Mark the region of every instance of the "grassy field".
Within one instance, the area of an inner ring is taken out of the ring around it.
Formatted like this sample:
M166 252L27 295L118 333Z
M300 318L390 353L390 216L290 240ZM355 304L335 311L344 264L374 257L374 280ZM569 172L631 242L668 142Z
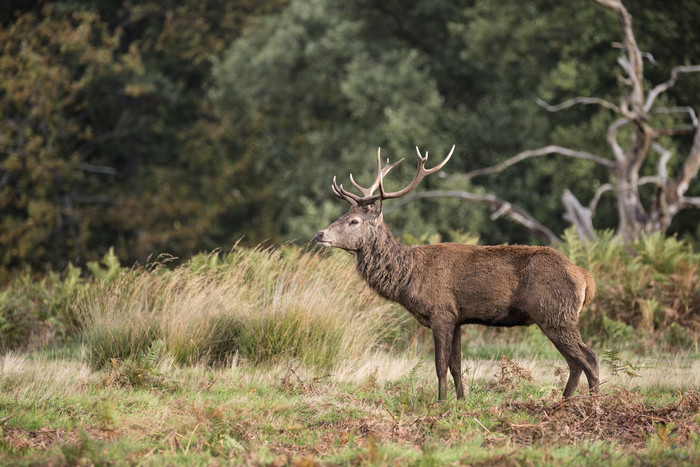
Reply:
M430 335L403 310L376 297L358 278L348 254L313 254L298 248L237 249L228 254L200 255L174 268L161 261L142 268L123 268L113 256L89 267L94 279L86 279L75 268L37 283L24 275L0 293L0 432L0 465L675 465L700 465L700 358L697 323L700 283L696 273L700 259L680 243L658 239L639 248L640 253L625 258L618 245L591 248L569 242L567 254L596 273L600 297L582 315L583 336L601 358L601 395L592 397L582 392L564 404L560 397L568 372L563 359L538 328L490 329L467 325L463 331L463 378L469 391L465 401L438 402Z
M435 402L436 386L432 361L381 354L359 361L343 363L324 374L291 364L253 365L235 360L218 368L202 365L182 366L155 351L139 362L119 363L97 371L87 366L83 347L63 351L5 355L0 362L0 421L2 428L0 463L19 465L338 465L442 465L451 463L477 465L699 465L700 453L700 360L696 354L638 362L638 377L610 373L611 365L604 366L602 396L579 395L565 404L560 399L563 361L534 358L466 361L464 376L471 390L465 401Z

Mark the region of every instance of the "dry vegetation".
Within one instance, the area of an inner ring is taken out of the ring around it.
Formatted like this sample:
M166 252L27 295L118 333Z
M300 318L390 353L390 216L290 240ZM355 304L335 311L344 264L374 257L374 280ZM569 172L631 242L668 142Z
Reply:
M136 463L284 465L349 464L353 465L436 464L447 462L517 465L529 460L539 464L668 464L696 463L700 458L700 395L697 390L654 392L606 385L601 396L580 395L565 403L561 401L557 384L537 377L548 366L551 380L557 380L550 363L531 361L529 369L505 357L491 367L495 372L472 380L470 396L464 401L435 402L433 374L422 360L395 360L401 370L388 379L381 370L324 374L280 364L265 368L240 362L216 369L201 365L182 367L163 357L150 371L151 379L114 378L120 367L97 371L74 359L8 354L0 362L2 425L0 460L31 464L74 465Z
M593 398L582 393L566 403L561 402L565 362L537 328L487 329L471 325L463 332L464 380L470 391L464 401L437 402L430 338L405 312L375 297L360 281L347 254L315 255L296 248L236 250L227 255L202 255L172 269L162 262L143 268L125 269L109 254L101 266L90 265L94 280L81 279L73 270L61 281L56 275L43 283L20 282L0 295L0 305L21 304L9 318L22 316L18 310L39 310L43 302L52 311L39 332L24 336L43 336L44 347L6 350L0 358L0 462L22 465L162 464L181 465L396 465L490 464L585 465L696 465L700 463L700 357L697 350L697 329L690 325L698 312L697 256L676 240L649 239L636 256L623 256L618 244L586 245L569 240L565 246L573 259L597 272L600 297L584 319L584 337L601 357L601 395Z

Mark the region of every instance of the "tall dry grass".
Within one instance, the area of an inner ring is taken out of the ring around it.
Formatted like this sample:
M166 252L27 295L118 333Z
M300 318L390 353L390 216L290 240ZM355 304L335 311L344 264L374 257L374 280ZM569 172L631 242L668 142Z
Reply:
M280 361L295 362L317 368L329 369L341 361L362 358L389 340L399 327L395 322L403 318L362 284L348 255L341 252L324 255L308 253L290 246L279 249L251 249L237 248L227 255L217 254L197 256L184 265L171 269L162 265L125 272L111 282L98 282L82 293L76 302L76 311L91 364L97 367L103 366L112 359L136 358L145 353L155 340L163 340L165 351L179 363L221 363L234 356L256 363Z

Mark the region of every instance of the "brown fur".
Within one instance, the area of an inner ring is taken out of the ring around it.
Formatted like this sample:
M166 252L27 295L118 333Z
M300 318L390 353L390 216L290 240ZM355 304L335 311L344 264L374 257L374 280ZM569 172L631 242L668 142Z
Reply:
M315 236L319 243L344 249L355 256L357 270L370 286L383 297L401 304L424 325L432 329L435 347L435 359L439 388L439 399L446 399L446 376L448 367L454 379L458 399L464 397L461 375L461 343L460 326L464 324L480 324L490 326L515 326L537 324L562 354L568 363L570 374L564 393L565 398L570 397L577 387L581 372L585 372L590 390L596 391L598 384L598 361L596 355L582 342L578 329L578 318L582 308L590 302L595 292L594 280L590 273L574 264L560 252L548 247L520 246L474 246L444 243L424 246L409 247L398 243L382 220L381 200L365 206L352 206L350 211Z

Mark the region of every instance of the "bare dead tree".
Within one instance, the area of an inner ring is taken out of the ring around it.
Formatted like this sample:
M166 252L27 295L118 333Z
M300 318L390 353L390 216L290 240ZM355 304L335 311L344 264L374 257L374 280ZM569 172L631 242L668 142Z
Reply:
M554 145L522 152L494 166L451 177L465 180L482 175L498 173L525 159L553 154L586 160L604 167L609 171L610 181L601 186L587 205L583 205L571 191L565 190L562 196L565 212L564 217L575 226L580 237L591 238L595 236L593 221L598 203L602 196L611 192L617 195L618 226L616 231L626 242L635 239L644 233L665 232L676 214L684 209L700 208L700 197L690 197L685 194L700 170L700 129L696 113L692 107L655 107L657 98L676 84L681 74L700 72L700 65L673 67L668 80L646 91L644 77L644 57L649 55L640 51L632 27L630 15L620 0L594 0L598 3L614 11L618 17L623 37L622 43L615 45L623 51L617 61L624 72L620 79L625 88L618 104L600 98L577 97L553 106L539 99L537 103L553 113L578 105L597 105L611 110L619 116L608 126L606 138L613 157L605 157ZM413 195L402 202L417 198L440 196L449 196L490 205L495 212L494 217L507 213L510 219L523 225L544 241L551 244L557 241L557 237L545 226L524 210L492 195L481 195L460 191L430 191ZM658 141L665 136L673 136L695 132L695 136L690 151L677 174L671 175L668 170L668 163L675 155ZM689 121L684 124L668 128L660 128L653 125L653 114L684 114ZM641 169L653 153L659 154L655 176L640 176ZM653 199L643 204L639 187L652 183L656 187Z
M598 358L583 342L577 326L580 312L593 298L595 291L593 276L582 268L574 264L560 252L552 248L516 245L482 246L444 243L411 247L398 243L383 220L382 201L403 197L413 190L424 177L441 169L451 157L454 147L442 162L431 169L424 169L428 156L418 153L418 167L413 179L405 188L395 192L385 192L382 179L401 161L383 166L378 151L376 177L369 189L358 185L351 175L350 180L361 196L346 190L333 179L332 189L335 195L351 204L350 210L327 228L318 232L315 238L320 245L340 248L352 254L358 271L372 289L383 297L401 304L423 325L432 330L435 349L435 363L438 380L438 399L446 399L448 368L453 378L458 399L465 397L461 374L461 324L474 324L507 327L537 325L566 359L570 372L563 396L569 399L576 389L582 372L586 374L590 391L597 392L599 383Z

